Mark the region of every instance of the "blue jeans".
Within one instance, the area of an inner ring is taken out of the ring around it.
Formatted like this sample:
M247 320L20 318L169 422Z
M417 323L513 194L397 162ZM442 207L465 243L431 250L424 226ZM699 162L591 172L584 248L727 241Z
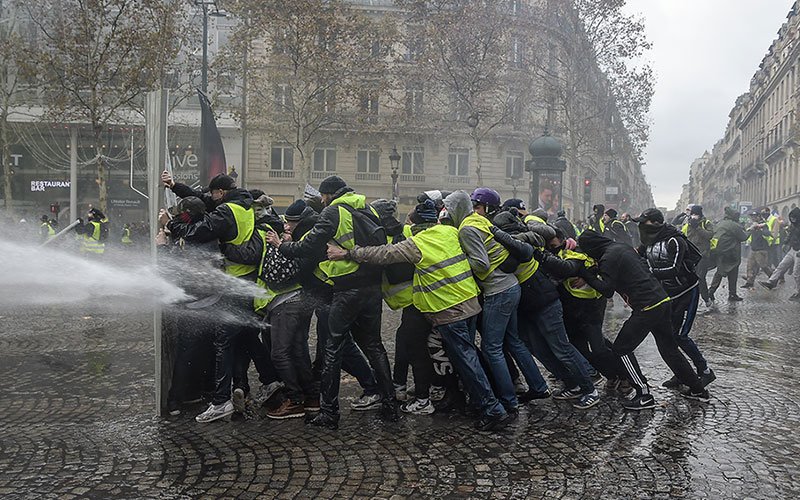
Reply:
M547 389L547 385L537 367L530 352L518 336L517 309L521 294L521 289L518 284L504 292L486 297L484 303L481 334L481 350L491 371L497 392L499 400L506 409L516 408L518 404L513 382L503 352L504 347L517 363L531 390L542 392Z
M566 388L570 389L579 386L582 392L586 394L593 392L595 388L589 376L587 368L588 362L569 341L563 320L563 313L561 301L556 300L536 313L526 315L523 322L527 330L530 346L534 354L548 370L552 371L556 377L564 381Z
M436 331L440 334L450 361L454 366L470 396L470 400L484 415L490 417L501 416L506 413L503 407L496 399L487 376L482 367L474 341L474 330L475 316L467 320L463 320L435 327Z

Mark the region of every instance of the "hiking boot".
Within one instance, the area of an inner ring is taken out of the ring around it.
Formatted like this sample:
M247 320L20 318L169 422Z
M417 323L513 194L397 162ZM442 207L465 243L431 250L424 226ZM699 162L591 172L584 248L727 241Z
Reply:
M308 424L314 426L334 430L338 429L338 425L339 419L338 415L336 416L332 416L326 413L319 413L313 418L307 421Z
M521 403L526 403L530 402L534 400L545 399L549 398L552 394L549 389L543 392L533 391L535 390L530 390L518 396L518 401Z
M690 389L681 392L681 395L686 398L706 403L710 401L710 396L708 391L704 389L698 392L693 391Z
M678 378L674 376L662 383L662 387L668 388L671 389L675 389L681 386L682 385Z
M651 394L644 394L640 395L636 395L631 399L622 402L622 406L627 410L636 411L655 408L655 400Z
M577 399L581 397L582 393L580 387L576 387L571 389L563 389L557 390L552 393L552 397L557 400L562 400Z
M230 400L218 405L210 404L206 411L196 416L195 420L200 423L208 423L217 420L230 417L234 412L234 407L232 401Z
M744 300L743 298L737 295L729 295L728 300L729 304L731 302L740 302Z
M777 285L772 283L769 281L759 281L758 283L764 288L768 290L772 290L776 288Z
M381 406L382 398L380 394L374 394L370 395L362 394L360 397L351 403L351 408L356 411L363 411L376 410Z
M435 412L435 408L430 399L414 399L413 401L407 402L400 406L400 410L405 413L416 415L429 415Z
M253 398L254 402L260 407L262 406L280 390L284 387L284 383L276 381L266 385L261 385Z
M232 402L234 407L234 411L241 414L245 412L246 406L246 398L244 390L240 388L236 388L238 389L234 389L232 396Z
M716 378L714 371L709 368L707 373L703 372L698 374L701 381L703 387L705 387L714 381Z
M279 407L273 410L269 410L267 413L268 418L279 420L304 417L306 413L305 410L304 405L292 402L290 399L286 399Z
M320 399L319 395L315 396L306 398L303 405L306 412L316 412L320 411Z
M580 409L586 409L590 408L594 406L600 402L600 397L596 390L594 392L587 394L582 395L577 402L573 403L573 407Z
M399 421L400 416L398 410L396 402L392 401L385 401L380 404L379 416L381 420L388 422L395 422Z

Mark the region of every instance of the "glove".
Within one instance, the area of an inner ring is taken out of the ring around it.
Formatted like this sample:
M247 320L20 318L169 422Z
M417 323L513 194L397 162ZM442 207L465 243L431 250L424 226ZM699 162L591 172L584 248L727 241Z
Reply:
M545 257L545 255L543 251L538 247L534 247L533 252L533 258L538 262L542 262L542 261Z

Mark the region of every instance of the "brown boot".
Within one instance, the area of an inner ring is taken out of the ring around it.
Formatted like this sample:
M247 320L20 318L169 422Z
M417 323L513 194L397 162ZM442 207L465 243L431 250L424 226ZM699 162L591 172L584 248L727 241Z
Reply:
M277 409L267 411L267 416L272 419L282 419L299 418L305 416L305 409L303 405L295 403L288 399L286 399Z

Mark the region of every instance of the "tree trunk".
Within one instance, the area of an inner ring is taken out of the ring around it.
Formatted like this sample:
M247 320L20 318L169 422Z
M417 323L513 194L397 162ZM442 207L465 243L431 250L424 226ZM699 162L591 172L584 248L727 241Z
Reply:
M476 169L477 183L477 187L483 187L482 170L481 142L480 138L476 134L473 137L475 143L476 157Z
M2 143L2 158L0 158L4 167L4 192L5 208L8 215L14 215L13 204L12 181L13 169L13 165L11 164L10 147L8 135L8 116L6 112L0 118L0 143Z
M94 140L96 152L98 195L98 208L107 216L107 199L108 191L107 180L108 175L107 170L103 156L102 131L102 126L95 125L94 130Z

